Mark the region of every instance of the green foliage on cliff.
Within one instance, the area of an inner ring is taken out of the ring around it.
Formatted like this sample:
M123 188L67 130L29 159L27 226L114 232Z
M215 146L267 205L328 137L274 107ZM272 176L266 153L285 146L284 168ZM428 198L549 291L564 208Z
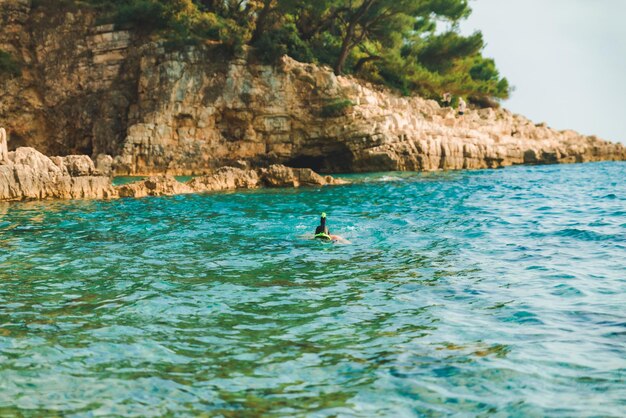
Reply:
M336 98L323 105L320 110L320 116L325 117L336 117L344 115L355 105L351 100L343 98Z
M300 61L330 65L337 74L350 74L395 88L406 94L417 93L427 97L438 98L446 91L462 96L479 105L494 105L496 99L508 98L510 87L507 80L500 75L493 60L482 56L484 41L480 31L466 37L459 32L459 23L472 13L467 0L89 0L90 3L109 11L113 21L123 26L132 26L137 30L185 42L219 41L235 50L246 44L253 46L257 56L263 62L272 63L285 53Z
M21 66L14 58L11 54L3 50L0 50L0 76L4 76L15 77L19 76L21 73Z
M316 58L310 46L300 38L297 28L292 23L288 23L279 28L263 33L254 44L257 56L264 62L270 64L276 62L282 55L288 55L297 60L303 62L314 62Z
M141 31L151 32L167 26L170 22L165 13L165 6L158 2L151 0L138 0L133 2L120 4L115 13L115 22L122 27L129 26L134 27Z

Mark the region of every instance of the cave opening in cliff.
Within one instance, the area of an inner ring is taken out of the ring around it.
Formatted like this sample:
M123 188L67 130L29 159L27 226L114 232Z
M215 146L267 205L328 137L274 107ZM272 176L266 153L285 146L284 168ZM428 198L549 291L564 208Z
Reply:
M353 155L346 149L344 150L333 150L323 154L324 155L312 155L302 154L295 157L288 161L287 165L294 168L309 168L319 173L348 173L353 171Z

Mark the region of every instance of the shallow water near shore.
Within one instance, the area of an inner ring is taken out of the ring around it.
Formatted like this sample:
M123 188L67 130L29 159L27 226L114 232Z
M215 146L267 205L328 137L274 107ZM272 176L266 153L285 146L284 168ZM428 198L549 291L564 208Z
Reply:
M510 168L490 171L430 173L391 173L349 176L356 184L318 189L270 190L111 201L20 203L0 207L0 415L133 416L442 416L446 415L557 416L623 416L626 404L626 163L598 163L577 165ZM321 211L328 212L330 231L347 237L352 245L334 245L302 238L315 228Z

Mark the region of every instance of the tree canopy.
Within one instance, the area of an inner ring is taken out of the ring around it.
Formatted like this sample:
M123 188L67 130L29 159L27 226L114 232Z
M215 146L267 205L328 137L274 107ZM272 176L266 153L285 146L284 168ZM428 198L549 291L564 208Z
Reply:
M137 30L186 42L218 41L235 50L246 44L253 46L258 58L267 63L272 63L285 53L298 60L330 65L337 74L352 74L370 81L387 85L406 94L417 94L438 99L444 91L467 98L477 105L497 105L497 99L507 98L510 92L508 81L500 75L494 61L483 56L484 41L480 31L465 37L459 30L459 23L472 13L467 0L89 0L91 4L107 10L112 19L120 25L133 26Z

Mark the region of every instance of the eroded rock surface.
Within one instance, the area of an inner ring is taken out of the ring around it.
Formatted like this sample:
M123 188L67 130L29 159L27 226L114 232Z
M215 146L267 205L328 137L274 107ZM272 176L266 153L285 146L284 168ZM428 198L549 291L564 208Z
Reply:
M455 111L419 97L405 98L360 82L350 77L336 77L330 69L299 63L287 57L276 67L254 65L244 58L215 64L213 52L207 49L192 49L176 53L166 53L156 44L145 45L140 67L135 111L131 117L120 153L114 158L117 171L123 173L169 173L182 175L208 171L238 161L254 166L276 163L324 172L346 172L493 168L516 164L563 163L626 159L626 149L621 145L569 131L557 131L502 109L469 110L462 118ZM354 105L329 113L336 103L347 100Z

